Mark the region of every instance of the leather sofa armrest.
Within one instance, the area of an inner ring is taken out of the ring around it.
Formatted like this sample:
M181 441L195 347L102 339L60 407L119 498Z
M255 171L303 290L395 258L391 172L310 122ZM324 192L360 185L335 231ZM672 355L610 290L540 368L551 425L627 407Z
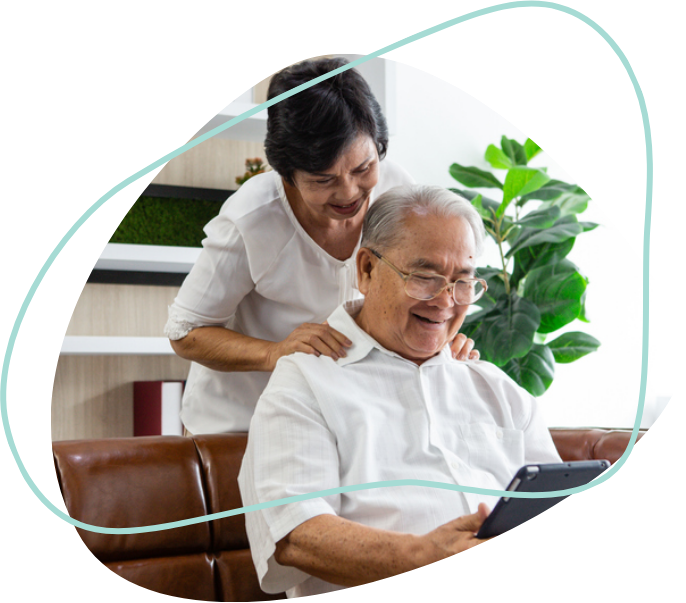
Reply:
M627 430L587 429L566 429L554 428L550 430L554 442L563 461L599 460L604 459L609 460L613 465L620 458L628 446L631 436L631 431ZM645 432L639 432L637 442L638 442Z

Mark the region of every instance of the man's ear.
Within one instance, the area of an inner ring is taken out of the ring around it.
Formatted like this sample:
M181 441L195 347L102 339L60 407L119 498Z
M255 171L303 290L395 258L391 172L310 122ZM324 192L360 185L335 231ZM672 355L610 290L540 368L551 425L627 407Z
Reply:
M359 291L366 296L369 292L371 281L371 274L373 267L373 255L369 249L363 247L358 250L356 259L357 273L357 282Z

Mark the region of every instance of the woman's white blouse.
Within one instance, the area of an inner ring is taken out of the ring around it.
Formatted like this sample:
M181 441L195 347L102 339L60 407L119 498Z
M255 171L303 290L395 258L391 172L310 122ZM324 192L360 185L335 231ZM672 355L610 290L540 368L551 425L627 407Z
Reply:
M301 323L322 323L339 304L360 297L355 285L355 252L345 262L332 257L310 238L297 220L286 198L281 179L276 172L268 172L252 178L224 203L218 216L206 225L202 252L170 308L165 333L172 340L182 339L194 328L205 326L221 326L255 338L271 341L282 341ZM181 418L188 431L194 434L247 431L256 403L270 376L269 372L218 372L192 362L184 393ZM399 166L384 159L380 164L379 181L372 194L372 202L378 195L395 186L412 182L411 177Z

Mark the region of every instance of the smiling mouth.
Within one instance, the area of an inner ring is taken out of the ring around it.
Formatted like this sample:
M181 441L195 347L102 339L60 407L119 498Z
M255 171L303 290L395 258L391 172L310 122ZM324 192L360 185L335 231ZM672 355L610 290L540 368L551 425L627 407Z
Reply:
M345 205L340 205L330 204L334 211L344 214L351 213L355 211L359 206L362 201L361 198L349 204Z
M415 314L414 315L414 316L423 322L428 323L426 324L440 325L446 322L446 320L439 320L441 321L432 320L428 318Z

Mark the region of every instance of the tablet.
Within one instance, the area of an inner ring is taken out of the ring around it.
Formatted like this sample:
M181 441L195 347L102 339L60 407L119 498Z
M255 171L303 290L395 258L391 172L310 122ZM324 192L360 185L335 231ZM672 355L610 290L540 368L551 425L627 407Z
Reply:
M586 484L610 467L610 462L606 460L594 460L559 463L533 464L522 467L517 473L507 488L508 491L525 492L547 492L577 487ZM489 538L503 533L523 523L545 511L568 496L544 498L522 498L502 497L482 525L477 534L477 538Z

